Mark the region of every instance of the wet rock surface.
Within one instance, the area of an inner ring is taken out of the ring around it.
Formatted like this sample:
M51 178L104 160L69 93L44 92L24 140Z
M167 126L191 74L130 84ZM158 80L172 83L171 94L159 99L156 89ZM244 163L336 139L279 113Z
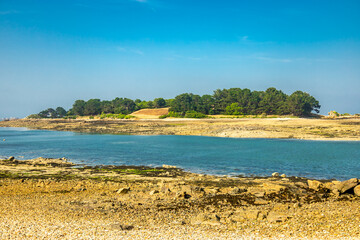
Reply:
M262 178L250 177L219 177L189 173L177 168L156 168L125 166L74 167L72 163L64 159L37 159L21 161L14 159L10 160L0 160L0 216L2 220L0 224L0 238L34 239L44 237L47 233L51 239L101 238L115 239L122 238L128 239L158 238L160 233L169 238L181 239L186 237L191 239L212 238L229 239L257 237L264 238L272 237L277 238L321 238L358 237L360 233L358 226L360 214L359 184L357 178L342 182L332 181L322 181L293 177L289 178L271 177Z

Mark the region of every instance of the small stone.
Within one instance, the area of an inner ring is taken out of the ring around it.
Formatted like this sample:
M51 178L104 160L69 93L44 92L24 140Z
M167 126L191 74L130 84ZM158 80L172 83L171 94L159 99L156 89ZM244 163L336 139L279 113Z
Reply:
M230 194L239 194L247 191L247 189L243 188L239 189L241 188L235 187L230 191Z
M281 176L280 174L280 177L285 178L287 177L286 174L282 174Z
M111 229L116 230L124 230L122 231L127 230L131 230L135 227L130 225L126 225L115 223L117 224L114 224L110 225Z
M254 202L255 205L265 205L269 203L269 202L265 200L260 198L256 198Z
M15 157L11 156L8 158L8 161L12 161L15 160Z
M152 190L150 193L150 195L153 195L159 193L159 191L157 190Z
M122 188L118 190L117 191L118 194L126 194L130 191L130 187L126 188Z
M191 224L196 225L202 224L205 225L220 225L220 217L218 215L214 214L212 214L202 213L191 219Z
M300 202L298 202L293 205L294 208L298 208L302 206Z
M163 164L162 167L165 168L170 168L173 169L178 167L170 165Z
M171 224L178 225L185 225L186 224L185 221L181 220L179 221L175 221Z
M272 177L279 177L281 175L277 172L273 172L275 173L272 173Z
M289 218L285 215L280 213L274 212L270 212L267 217L267 220L270 222L282 222L287 220Z

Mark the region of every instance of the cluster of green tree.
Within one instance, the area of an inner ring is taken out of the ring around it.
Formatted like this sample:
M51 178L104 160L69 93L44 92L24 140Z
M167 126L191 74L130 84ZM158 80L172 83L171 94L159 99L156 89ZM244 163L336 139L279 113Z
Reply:
M76 100L74 104L73 103L73 108L69 110L68 115L77 115L81 116L94 115L98 115L102 113L125 114L125 115L141 109L150 108L160 108L168 106L168 102L162 98L157 98L152 101L142 101L139 99L133 100L126 98L116 98L108 102L107 100L102 101L99 99L91 99L87 101L81 100Z
M30 118L62 118L66 116L67 115L67 111L63 108L62 107L58 107L54 110L53 108L49 108L45 110L44 110L37 114L33 114L27 117Z
M301 91L297 91L291 94L290 96L275 88L270 88L265 91L252 91L248 89L232 88L230 89L216 90L213 95L204 95L202 96L186 93L176 96L170 105L170 111L178 112L184 114L189 111L194 111L206 114L248 115L257 115L261 114L274 115L286 115L291 114L297 116L309 116L312 111L319 112L320 105L318 101L312 96L307 93Z
M248 89L232 88L230 89L217 90L211 95L204 95L202 96L189 93L180 94L173 99L166 100L162 98L157 98L152 101L142 101L139 99L133 100L126 98L116 98L110 101L106 100L102 101L99 99L91 99L87 101L81 100L76 100L71 109L67 112L61 107L54 109L50 108L32 116L43 118L60 118L66 116L91 116L103 114L120 114L121 118L135 111L146 108L155 108L170 107L170 113L161 117L172 117L170 116L202 118L208 115L224 114L229 115L259 115L263 114L270 115L282 115L309 116L313 110L318 114L320 107L319 102L312 96L307 93L298 90L290 95L288 95L275 88L269 88L265 91L252 91Z

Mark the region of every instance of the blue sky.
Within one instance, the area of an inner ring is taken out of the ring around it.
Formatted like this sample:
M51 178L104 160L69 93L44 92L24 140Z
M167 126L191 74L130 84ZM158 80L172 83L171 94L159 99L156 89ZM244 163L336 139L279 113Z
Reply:
M172 98L181 93L210 94L216 89L236 87L254 90L265 90L269 87L275 87L289 94L297 90L306 91L320 100L322 115L333 109L343 113L360 113L360 1L321 1L297 1L239 0L235 1L143 0L84 0L40 1L0 0L0 117L23 117L50 107L64 106L67 110L76 99L99 98L103 100L123 97L151 100L156 97Z

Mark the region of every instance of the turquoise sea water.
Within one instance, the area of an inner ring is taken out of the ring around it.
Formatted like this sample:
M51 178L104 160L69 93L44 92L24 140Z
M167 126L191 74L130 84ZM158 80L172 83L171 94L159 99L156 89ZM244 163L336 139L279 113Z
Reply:
M76 163L91 165L109 164L116 165L136 165L159 166L163 164L174 165L193 172L220 175L268 176L275 171L291 176L301 176L320 179L329 179L333 178L341 180L360 176L360 142L342 141L314 141L271 139L243 139L188 136L147 136L113 135L83 134L68 132L37 130L28 130L24 128L0 128L0 158L12 156L27 159L41 156L56 158L65 157Z

